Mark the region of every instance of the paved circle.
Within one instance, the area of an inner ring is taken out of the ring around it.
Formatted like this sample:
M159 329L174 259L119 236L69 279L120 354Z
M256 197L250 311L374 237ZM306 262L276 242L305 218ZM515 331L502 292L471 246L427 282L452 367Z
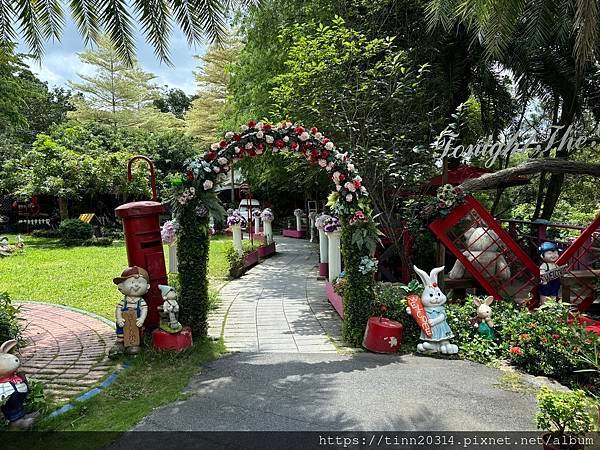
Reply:
M27 342L26 346L20 350L21 370L27 377L44 382L45 392L52 395L55 400L65 400L77 395L97 384L112 370L113 364L107 357L108 352L114 341L114 329L106 323L86 314L58 306L33 302L21 302L19 318L25 321L24 336Z

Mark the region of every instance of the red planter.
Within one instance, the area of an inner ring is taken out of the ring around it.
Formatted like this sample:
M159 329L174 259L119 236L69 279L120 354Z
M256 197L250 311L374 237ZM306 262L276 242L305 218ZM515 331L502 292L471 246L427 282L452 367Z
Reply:
M186 326L180 332L172 334L168 333L161 329L157 329L152 332L152 341L153 345L156 350L181 352L189 348L193 345L191 328Z
M305 231L303 230L299 231L295 229L285 229L283 230L282 231L282 235L286 237L289 237L301 239L305 237Z
M400 346L402 340L403 328L401 323L382 317L369 317L362 344L364 348L373 352L380 353L396 353Z
M258 249L247 254L244 258L244 269L247 269L257 264L259 259L259 254Z
M319 276L321 277L325 277L325 279L328 275L328 263L320 263L319 266Z
M329 301L339 315L343 320L344 316L344 311L343 300L341 296L335 292L332 284L328 280L325 283L325 290Z
M275 243L274 242L266 246L260 247L258 249L258 256L261 258L266 258L276 253Z

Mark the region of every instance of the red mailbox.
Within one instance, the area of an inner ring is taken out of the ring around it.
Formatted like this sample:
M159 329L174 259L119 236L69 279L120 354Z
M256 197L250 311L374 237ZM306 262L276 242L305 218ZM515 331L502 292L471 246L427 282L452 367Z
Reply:
M150 279L150 289L145 297L148 307L148 315L145 322L146 328L156 328L159 323L158 305L162 305L163 301L158 285L168 283L159 219L160 214L165 212L165 208L157 199L154 167L152 161L144 156L139 155L130 159L128 165L128 181L132 179L131 171L132 163L139 158L148 162L150 169L153 196L152 201L141 201L128 203L115 208L116 215L122 219L129 266L138 266L143 268L148 272Z

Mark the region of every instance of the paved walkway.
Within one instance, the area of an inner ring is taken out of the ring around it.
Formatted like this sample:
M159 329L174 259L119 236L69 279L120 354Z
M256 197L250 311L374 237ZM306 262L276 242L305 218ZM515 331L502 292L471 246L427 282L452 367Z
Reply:
M503 371L463 360L449 360L418 356L399 356L362 353L352 355L236 353L204 365L187 390L192 396L186 400L174 403L156 410L135 427L136 431L186 430L191 431L341 431L362 430L435 431L450 430L473 431L535 430L533 419L537 409L535 394L507 391L500 387Z
M46 393L53 395L56 400L66 400L87 390L104 378L112 368L113 364L107 358L108 351L114 342L114 329L106 323L94 317L72 310L53 305L31 302L22 302L19 317L25 320L24 336L29 344L21 350L21 370L29 377L43 382Z
M220 337L224 319L224 338L227 348L232 351L303 353L336 353L336 348L333 342L339 342L341 333L341 320L329 303L324 292L324 282L317 279L318 246L305 240L277 237L277 254L252 269L243 276L227 284L220 292L221 302L218 309L209 316L209 335Z

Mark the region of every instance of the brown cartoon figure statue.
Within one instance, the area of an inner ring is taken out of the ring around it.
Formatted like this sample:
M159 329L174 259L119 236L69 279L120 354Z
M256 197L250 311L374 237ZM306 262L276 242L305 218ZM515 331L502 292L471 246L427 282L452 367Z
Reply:
M119 290L124 296L122 300L118 303L115 311L117 340L110 353L112 356L121 353L136 354L140 351L141 333L148 311L147 305L143 298L150 288L149 276L146 270L140 267L134 266L128 268L122 272L121 276L113 279Z

